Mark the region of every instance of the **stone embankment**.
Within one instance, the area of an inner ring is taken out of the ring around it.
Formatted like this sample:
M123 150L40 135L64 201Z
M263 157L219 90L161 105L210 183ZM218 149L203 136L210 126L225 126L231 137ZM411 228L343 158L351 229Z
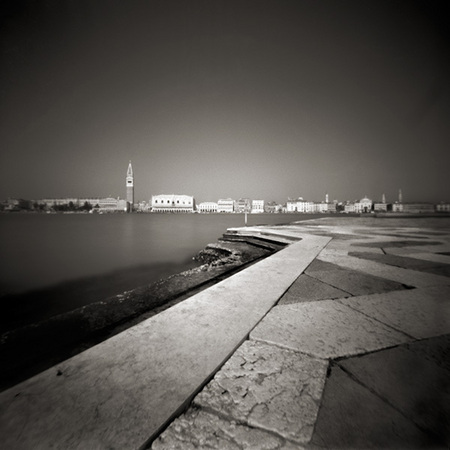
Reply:
M80 352L133 325L160 312L257 261L284 247L285 243L275 242L270 239L242 239L238 241L233 240L233 236L224 235L219 243L211 244L192 258L201 265L194 268L166 278L146 286L140 287L40 321L4 330L0 337L0 361L1 367L0 390Z
M232 230L235 239L269 237L280 242L291 241L287 247L125 331L9 389L0 394L0 434L5 449L65 448L134 449L277 449L448 448L450 444L450 277L450 221L446 220L327 219L276 227L254 227Z

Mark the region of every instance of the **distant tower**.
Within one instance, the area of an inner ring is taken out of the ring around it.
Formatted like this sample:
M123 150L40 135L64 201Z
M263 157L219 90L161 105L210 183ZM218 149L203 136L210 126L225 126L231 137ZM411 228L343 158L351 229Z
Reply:
M325 200L326 203L329 203L329 198L328 193L326 193Z
M402 203L402 191L403 190L399 189L398 200L399 203Z
M386 202L386 198L384 192L382 195L382 203L385 204Z
M132 166L130 160L127 172L126 181L126 198L128 206L126 210L130 211L133 209L134 199L134 182Z

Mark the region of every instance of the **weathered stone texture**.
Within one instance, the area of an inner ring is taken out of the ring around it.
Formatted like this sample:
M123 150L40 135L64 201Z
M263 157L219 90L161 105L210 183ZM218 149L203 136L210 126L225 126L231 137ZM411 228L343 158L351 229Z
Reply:
M252 426L272 431L290 440L300 443L308 442L311 437L325 380L328 363L293 351L251 341L246 341L216 375L213 379L195 399L194 404L217 411L235 420L246 423Z
M151 447L152 450L188 450L209 449L232 450L303 450L301 446L288 442L281 438L267 432L231 421L195 408L190 408L187 412L175 420L153 443Z
M450 286L435 286L426 288L391 292L383 295L364 296L338 300L338 302L344 304L409 335L419 339L442 335L450 333L450 292Z
M252 339L275 344L322 358L334 358L364 353L407 342L412 339L352 309L341 304L341 300L324 300L319 302L303 303L274 307L250 334Z

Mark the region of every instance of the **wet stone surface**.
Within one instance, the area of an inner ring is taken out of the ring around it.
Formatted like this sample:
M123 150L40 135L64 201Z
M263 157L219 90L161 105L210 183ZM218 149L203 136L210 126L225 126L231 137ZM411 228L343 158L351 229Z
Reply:
M308 442L312 434L329 362L320 360L285 349L261 343L246 341L236 352L198 396L194 400L195 405L215 411L233 420L245 423L253 427L271 431L285 438L300 444Z

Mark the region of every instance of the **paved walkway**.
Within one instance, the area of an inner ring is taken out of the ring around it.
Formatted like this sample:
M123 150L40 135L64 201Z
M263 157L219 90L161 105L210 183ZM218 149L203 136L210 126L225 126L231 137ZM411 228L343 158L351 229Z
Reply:
M0 394L0 434L3 449L75 449L106 448L199 449L446 448L450 447L450 221L440 218L439 227L426 228L427 220L324 220L277 227L251 227L233 230L239 234L249 234L293 242L285 249L154 317Z

